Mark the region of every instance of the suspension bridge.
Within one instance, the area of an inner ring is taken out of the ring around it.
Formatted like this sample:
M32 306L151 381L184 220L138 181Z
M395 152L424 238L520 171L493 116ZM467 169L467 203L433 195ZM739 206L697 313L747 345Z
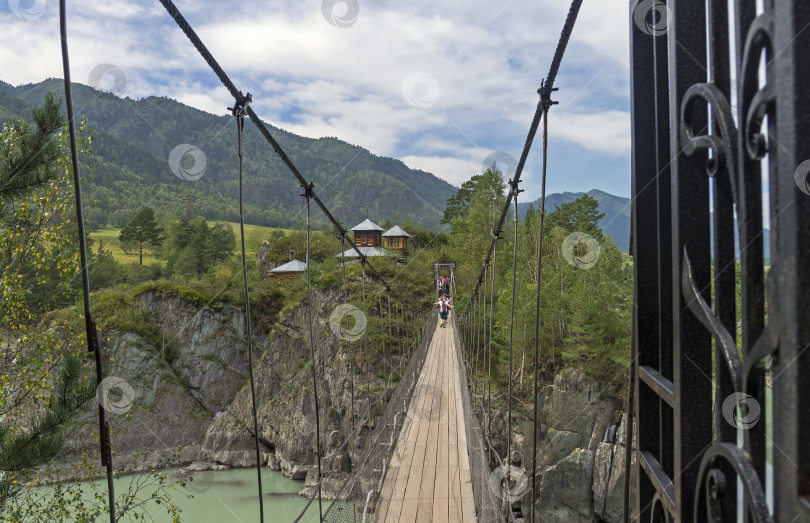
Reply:
M636 293L628 415L637 414L639 461L634 470L639 486L633 504L645 521L736 521L739 509L758 521L795 521L808 516L810 457L806 445L807 417L800 423L796 401L778 401L807 397L808 341L808 331L794 314L789 322L765 322L762 244L754 243L761 232L761 160L766 153L764 136L758 133L764 116L775 116L775 106L787 108L777 122L785 131L779 144L794 160L810 157L806 127L808 111L798 74L772 75L772 71L802 69L792 61L810 46L810 15L800 0L773 0L757 15L752 2L735 2L737 20L730 21L727 1L709 1L708 18L703 2L656 2L656 12L673 16L667 31L637 19L631 35L633 70L633 248ZM515 521L509 469L490 441L488 424L491 376L477 384L479 349L490 347L493 336L492 304L497 247L510 207L517 211L520 179L542 118L543 124L543 161L539 232L543 233L548 121L555 79L582 2L573 0L550 69L538 92L540 99L503 208L480 272L461 319L453 314L448 328L438 327L435 314L412 309L358 249L251 107L251 95L240 92L171 0L159 1L232 95L240 145L244 118L249 118L300 183L306 201L308 246L310 201L315 203L359 256L363 271L363 304L366 308L366 275L378 282L411 323L419 326L419 335L401 354L397 384L389 377L385 390L356 417L353 431L332 456L322 456L316 366L312 365L317 431L318 480L308 504L295 521ZM777 177L792 177L794 164L783 165L771 158L771 200L780 211L773 224L785 244L774 244L772 261L781 259L792 278L769 277L767 296L772 318L807 309L806 297L794 291L808 288L808 232L799 225L810 207L791 182L776 183ZM788 377L774 386L774 422L785 430L770 436L762 425L750 433L728 431L711 391L711 374L725 393L749 391L764 403L764 360L782 350L786 356L772 361ZM375 409L380 417L363 453L333 499L324 500L322 485L332 475L334 458L353 440ZM742 347L743 363L735 345L734 273L722 273L734 260L732 208L741 214L742 272L749 282L743 286ZM83 227L79 166L76 159L64 3L60 4L66 95L70 123L79 228ZM740 118L731 119L728 34L732 22L740 32L734 42L739 74ZM101 381L101 353L89 305L85 234L80 231L88 347L94 352ZM100 406L101 456L107 471L111 522L115 522L109 428ZM716 297L710 297L709 183L707 173L714 184ZM775 42L782 51L767 64L767 79L779 85L759 88L759 54ZM537 491L537 433L535 429L527 499L532 521ZM509 322L507 427L512 423L513 321ZM765 478L766 438L778 439L775 478ZM514 316L518 227L514 228L511 312ZM629 520L630 453L626 453L624 520ZM694 107L700 97L710 105L712 121ZM511 457L512 431L508 429L504 457ZM245 276L245 296L250 339L250 300ZM537 399L537 353L534 349L534 395ZM632 0L631 13L653 1ZM538 243L537 274L541 274L542 237ZM491 488L492 469L501 471L496 488ZM721 46L706 65L707 47ZM777 103L773 93L776 88L788 98ZM716 83L707 83L707 66ZM309 334L312 341L312 314L309 310ZM708 43L707 26L716 39ZM257 474L261 506L261 474ZM255 392L253 430L256 435Z

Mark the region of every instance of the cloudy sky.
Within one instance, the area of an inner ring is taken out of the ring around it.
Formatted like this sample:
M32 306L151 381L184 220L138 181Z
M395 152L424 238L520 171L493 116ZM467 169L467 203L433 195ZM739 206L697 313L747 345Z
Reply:
M567 0L447 1L395 1L345 0L213 2L189 0L176 4L240 89L253 94L255 111L271 124L308 137L334 136L384 156L395 157L457 185L481 171L485 159L498 152L519 158L538 98L537 89L547 72L568 8ZM628 197L630 192L630 148L628 26L626 0L585 0L556 83L558 104L550 111L548 192L600 190ZM131 2L114 0L105 2L69 2L68 22L73 80L117 91L127 97L166 96L219 115L234 101L157 1ZM62 76L58 35L57 0L10 0L0 7L0 79L15 85ZM540 140L535 141L523 179L524 198L539 198ZM112 64L125 74L124 83L109 73L94 81L90 73L100 64Z

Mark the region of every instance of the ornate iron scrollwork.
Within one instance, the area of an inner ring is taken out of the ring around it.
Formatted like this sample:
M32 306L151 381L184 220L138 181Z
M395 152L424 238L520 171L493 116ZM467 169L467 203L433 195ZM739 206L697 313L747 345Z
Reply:
M728 515L723 514L721 501L725 493L727 481L722 471L716 467L718 461L722 460L732 467L738 479L740 479L746 492L745 505L753 519L749 520L758 523L773 523L759 478L750 461L743 450L730 443L715 443L704 453L700 466L698 477L698 485L705 485L705 489L696 488L693 509L693 520L697 522L701 497L705 497L710 520L720 522L729 520Z

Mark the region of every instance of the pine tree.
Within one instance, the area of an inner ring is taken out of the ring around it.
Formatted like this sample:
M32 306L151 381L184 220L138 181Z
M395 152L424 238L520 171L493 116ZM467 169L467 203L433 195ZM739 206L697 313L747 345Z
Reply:
M36 188L52 180L57 174L55 167L56 160L61 156L61 148L58 137L60 129L66 124L66 119L60 110L60 99L51 93L47 93L43 106L36 108L32 111L35 127L33 131L25 121L17 120L7 123L6 134L10 136L0 144L0 156L2 160L0 167L0 203L27 195Z
M142 265L143 248L146 246L159 246L165 238L161 235L162 229L158 227L154 215L154 210L148 207L144 207L139 210L135 217L123 227L119 235L119 239L122 243L137 245L139 253L139 265Z

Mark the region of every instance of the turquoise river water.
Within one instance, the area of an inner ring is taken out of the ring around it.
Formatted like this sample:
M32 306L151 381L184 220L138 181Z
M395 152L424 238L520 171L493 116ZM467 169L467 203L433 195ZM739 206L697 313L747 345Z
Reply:
M186 488L179 488L173 497L175 502L182 508L182 521L196 523L213 523L238 522L251 523L259 521L259 509L256 469L233 469L226 471L217 471L195 472L191 482L186 481ZM296 494L304 483L284 477L280 472L264 469L262 473L264 512L264 523L284 523L294 521L306 504L308 500ZM160 505L154 504L147 507L146 522L157 523L170 523L171 519L165 509ZM316 499L311 505L301 523L314 523L318 521L318 507ZM114 486L118 492L128 488L134 477L125 477L117 479ZM120 521L131 521L125 517ZM187 494L195 496L191 499Z

